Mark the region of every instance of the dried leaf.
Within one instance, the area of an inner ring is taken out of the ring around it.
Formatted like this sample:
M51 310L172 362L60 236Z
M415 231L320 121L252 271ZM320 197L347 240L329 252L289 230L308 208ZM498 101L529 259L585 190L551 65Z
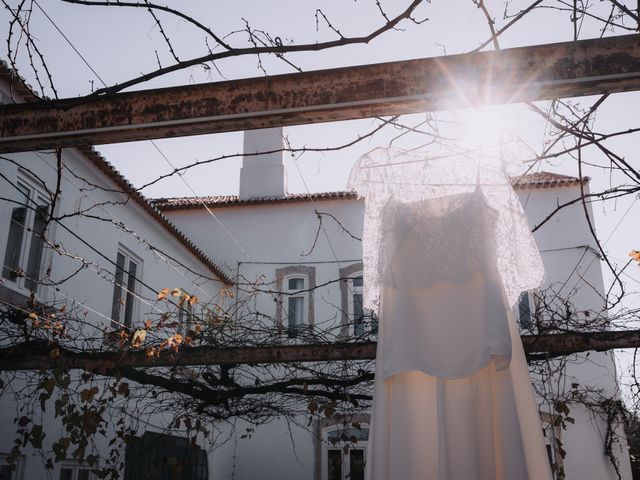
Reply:
M198 297L194 295L189 298L189 304L192 305L196 304L198 301Z
M631 259L640 263L640 251L636 250L632 250L628 255L633 258Z
M566 415L564 416L568 416L570 412L570 410L566 403L561 401L557 401L554 406L555 410L560 413Z
M53 377L49 377L43 381L41 387L46 391L49 396L51 396L54 390L55 386L55 380Z
M132 341L131 343L133 348L140 348L144 342L147 333L146 330L142 329L137 329L139 330L136 330L133 336Z
M182 306L184 302L188 302L190 299L190 295L186 294L182 294L178 304L178 306Z
M33 425L30 434L30 441L33 447L37 449L42 449L42 443L44 436L45 436L41 425Z
M177 288L175 288L171 291L171 295L176 298L181 296L182 292L181 289Z
M90 389L86 389L81 392L80 395L81 401L86 402L90 402L93 398L99 391L98 387L95 387L95 386Z
M129 384L125 382L123 382L119 384L118 389L118 393L126 397L128 397L130 393L129 386Z
M328 418L332 417L335 413L337 404L336 403L332 401L333 402L329 402L322 407L325 416Z
M168 288L164 288L163 290L159 292L157 296L157 300L162 300L166 298L170 291L170 289Z

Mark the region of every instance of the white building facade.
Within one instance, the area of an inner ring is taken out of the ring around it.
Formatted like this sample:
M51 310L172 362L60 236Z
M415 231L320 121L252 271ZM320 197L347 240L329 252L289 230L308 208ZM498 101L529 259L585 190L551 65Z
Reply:
M37 328L31 323L49 321L63 329L62 312L73 312L79 318L71 327L79 329L69 339L77 338L75 345L85 348L106 348L116 332L142 329L146 318L157 318L166 312L176 313L175 301L158 301L158 295L164 288L179 289L201 299L192 308L195 312L200 305L216 299L220 290L231 282L210 259L141 195L104 159L89 146L76 149L64 149L59 156L51 151L4 155L0 159L0 255L3 260L0 288L0 306L4 312L13 312L17 328ZM18 428L16 420L24 414L14 396L25 384L19 375L3 385L0 408L0 479L5 480L87 480L92 477L89 467L67 458L47 469L40 454L29 444L24 446L13 471L7 464ZM29 90L3 63L0 67L0 100L20 102L34 98ZM55 417L52 398L45 413L39 412L35 418L41 421L44 436L42 451L51 452L52 442L66 434ZM95 444L86 452L108 452L109 438L95 435ZM151 436L162 431L149 424L137 433L142 437L147 430ZM0 348L10 344L9 329L5 323ZM71 382L79 381L80 371L71 374ZM98 382L95 386L101 395L106 384ZM4 315L2 322L7 322L11 315ZM46 316L40 306L48 308Z

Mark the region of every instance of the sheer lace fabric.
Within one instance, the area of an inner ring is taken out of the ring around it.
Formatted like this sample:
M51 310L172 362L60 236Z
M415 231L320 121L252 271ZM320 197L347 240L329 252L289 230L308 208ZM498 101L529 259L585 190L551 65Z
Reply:
M493 210L495 229L484 228L483 234L473 236L496 255L495 261L509 305L515 305L521 292L537 287L543 278L543 266L520 204L509 182L507 168L503 162L488 159L480 160L468 157L428 159L424 155L388 149L376 149L361 157L351 172L348 187L365 197L365 219L363 232L364 294L364 307L378 311L381 283L386 267L382 250L394 247L386 236L392 229L386 227L383 212L388 204L409 204L406 215L425 218L418 210L427 208L426 217L443 216L447 211L455 209L457 203L465 202L465 196L478 190L485 204ZM424 236L425 244L442 252L446 249L445 258L451 260L457 256L474 263L474 256L487 254L487 249L476 253L472 248L446 248L458 237L465 238L467 226L465 222L451 222L451 226L440 238L430 239L428 235ZM447 262L432 262L432 267L457 271L459 262L454 260L450 268ZM443 202L415 203L441 198Z
M486 205L481 190L477 189L471 194L461 194L407 203L391 198L382 210L381 234L379 242L380 256L380 283L388 286L413 288L418 287L426 288L438 281L460 283L479 271L496 269L496 243L494 234L498 216L497 212Z

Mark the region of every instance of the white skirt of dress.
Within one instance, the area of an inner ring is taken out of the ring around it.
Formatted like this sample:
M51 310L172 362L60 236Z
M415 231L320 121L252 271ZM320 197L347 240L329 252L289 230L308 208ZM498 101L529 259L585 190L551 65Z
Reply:
M508 368L497 369L494 361L472 375L456 379L436 377L417 371L400 373L382 381L382 368L376 368L375 393L367 463L367 479L375 480L551 480L552 476L542 432L541 422L531 383L522 345L512 316L508 320L513 354ZM377 364L382 365L383 358L377 357ZM378 354L383 352L379 343Z

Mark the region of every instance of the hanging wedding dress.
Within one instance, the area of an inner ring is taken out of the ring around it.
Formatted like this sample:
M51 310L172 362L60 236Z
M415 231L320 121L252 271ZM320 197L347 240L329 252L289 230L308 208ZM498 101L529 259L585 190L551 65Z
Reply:
M379 148L362 157L354 168L349 181L350 187L366 198L363 249L365 293L364 306L379 312L381 326L378 343L374 404L367 467L369 478L377 480L413 479L440 480L551 480L551 475L539 417L518 332L511 311L521 292L537 287L543 276L541 260L518 200L509 183L503 162L464 158L427 160L424 156Z

